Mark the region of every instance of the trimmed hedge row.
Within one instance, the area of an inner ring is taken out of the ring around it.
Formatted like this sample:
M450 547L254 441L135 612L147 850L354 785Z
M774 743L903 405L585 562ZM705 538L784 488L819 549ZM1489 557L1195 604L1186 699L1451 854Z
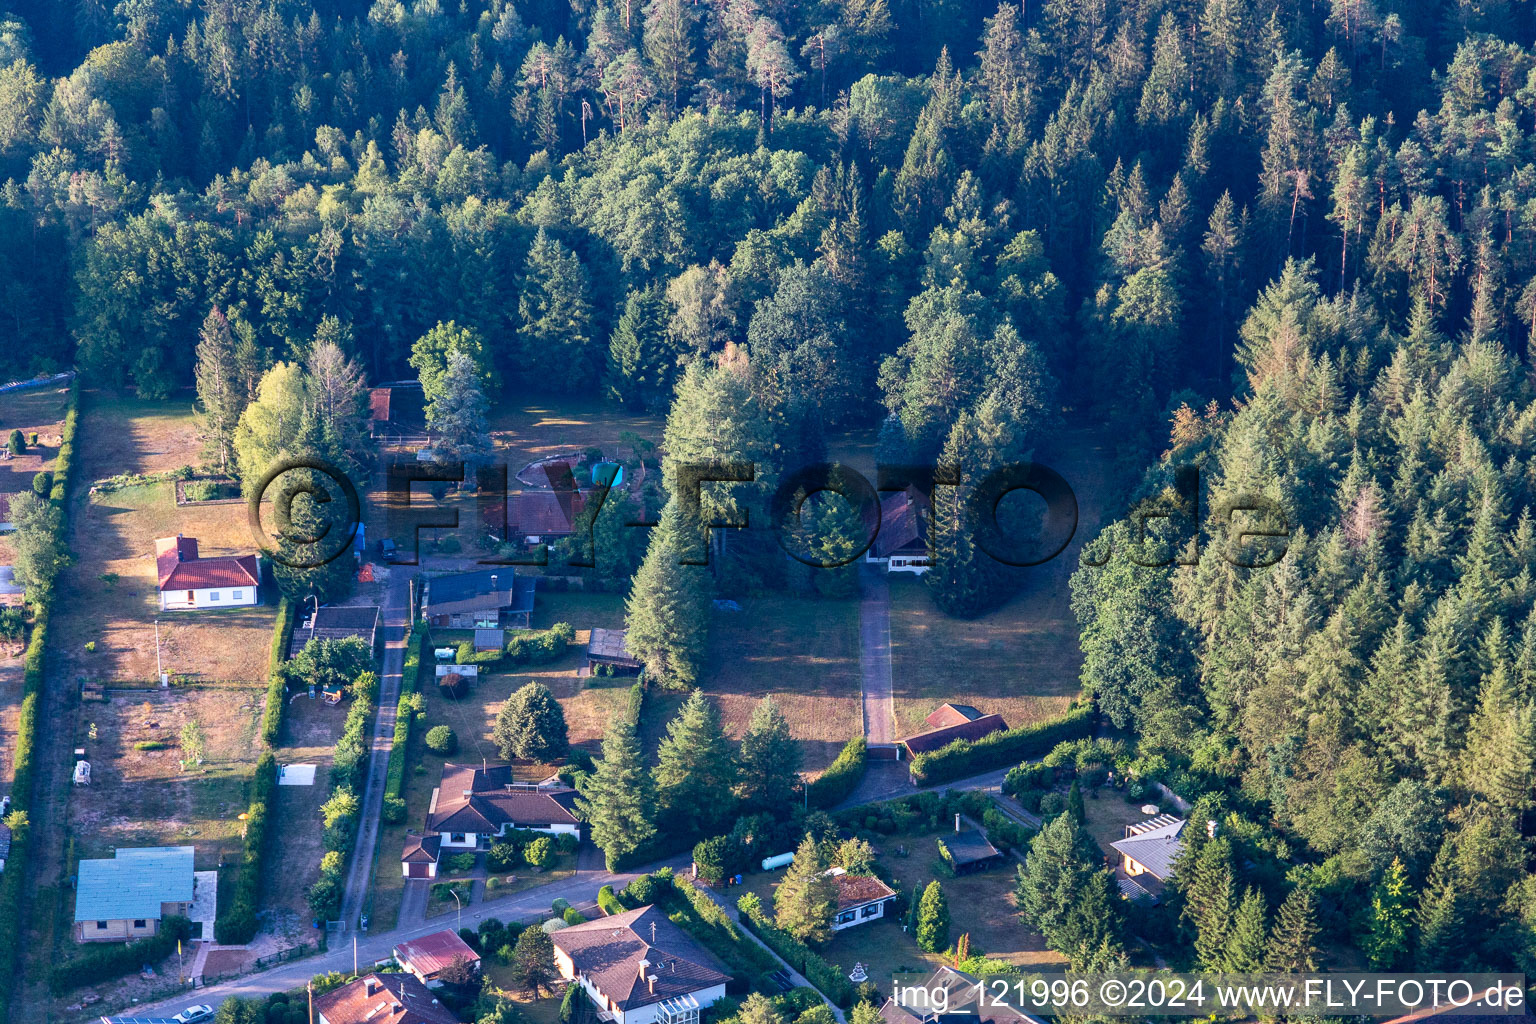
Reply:
M49 972L49 986L54 995L61 995L77 988L105 981L138 971L146 964L154 965L174 952L178 942L190 938L192 931L191 922L184 917L172 916L164 919L158 934L129 943L96 944L78 957L55 965Z
M613 916L626 912L626 908L619 900L611 884L605 884L598 892L597 901L599 907L606 915Z
M760 899L748 901L744 898L738 903L743 923L750 929L793 968L798 971L830 1001L845 1009L852 1006L856 991L840 967L832 964L794 936L778 927L763 916Z
M823 809L834 807L850 796L862 780L866 766L867 740L861 736L851 739L824 773L810 784L809 799L810 805Z
M415 702L412 696L417 693L423 644L425 640L425 630L417 623L407 636L394 735L386 775L385 799L400 799L403 790L405 763L409 738L413 723Z
M294 606L284 597L279 600L277 619L269 653L269 678L262 724L262 738L269 747L278 747L286 699L286 655L294 622Z
M990 770L1016 764L1024 758L1046 754L1060 741L1086 737L1092 729L1093 708L1086 704L1073 707L1058 718L1013 729L996 732L975 741L957 740L936 751L919 754L910 762L910 773L915 784L923 786L951 781Z
M270 804L277 788L277 765L275 755L269 750L262 754L257 764L251 785L251 800L247 812L242 868L235 891L224 914L216 918L215 937L220 944L242 945L251 941L257 930L257 910L260 905L264 859L267 843Z
M34 604L34 626L25 652L22 695L13 760L12 814L30 809L34 786L35 750L48 630L49 603ZM30 828L13 826L12 844L5 871L0 877L0 1021L8 1018L19 972L22 933L21 908L29 856ZM60 529L67 532L68 522L67 500L79 414L79 378L71 382L49 500L61 509Z

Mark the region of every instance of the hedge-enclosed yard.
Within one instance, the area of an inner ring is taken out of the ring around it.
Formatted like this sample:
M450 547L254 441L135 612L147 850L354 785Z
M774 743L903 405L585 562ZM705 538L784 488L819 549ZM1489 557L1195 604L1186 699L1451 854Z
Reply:
M1083 704L1074 707L1058 718L1021 727L996 732L975 741L957 740L936 751L919 754L909 763L912 780L920 787L952 781L991 770L1015 765L1025 758L1044 755L1060 742L1085 737L1091 732L1094 716L1091 705Z

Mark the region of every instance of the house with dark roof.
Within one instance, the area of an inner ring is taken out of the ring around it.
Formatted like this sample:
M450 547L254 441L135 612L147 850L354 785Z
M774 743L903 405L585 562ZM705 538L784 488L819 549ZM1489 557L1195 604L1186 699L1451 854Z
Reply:
M365 641L371 651L375 649L381 621L380 607L373 605L336 606L327 605L311 611L308 617L293 629L289 643L288 658L296 657L311 639L341 639L356 637Z
M1184 848L1183 834L1189 822L1170 814L1161 814L1141 822L1125 825L1125 837L1110 844L1121 857L1116 880L1123 897L1134 902L1158 902L1165 882L1172 876L1175 862Z
M642 667L640 661L629 654L626 644L627 629L615 629L593 628L590 632L589 642L586 653L586 674L592 674L594 666L603 665L610 666L613 672L621 674L634 674Z
M316 1021L320 1024L459 1024L458 1017L444 1005L415 977L409 974L374 974L366 975L324 995L315 997L313 1003Z
M896 891L878 877L849 875L843 868L833 868L827 873L832 877L836 890L836 909L832 927L834 932L882 918L888 910L894 910Z
M937 750L959 739L974 741L994 732L1005 730L1007 726L1003 718L996 714L985 714L973 706L949 703L945 703L928 716L925 722L930 728L897 741L908 750L910 756Z
M956 832L941 837L937 840L941 855L950 865L957 875L967 874L985 870L1003 862L1006 857L987 838L979 829L960 829L957 822Z
M881 498L879 528L874 540L864 555L867 562L884 566L888 572L906 572L918 575L926 573L930 567L928 547L928 504L915 487L909 487L903 490L888 493Z
M457 961L462 960L478 972L480 965L480 956L453 930L443 930L415 939L404 941L394 947L393 956L403 971L415 977L429 988L440 987L443 983L440 976Z
M528 628L534 604L535 577L515 574L511 567L432 577L426 582L421 613L433 626L442 628L487 629L505 626Z
M1045 1024L1044 1019L1026 1014L1012 1006L1000 1005L1005 1000L982 997L981 978L943 965L922 982L898 987L880 1008L879 1013L885 1024Z
M429 831L439 833L441 849L476 849L505 834L508 829L538 831L553 835L580 835L580 822L573 812L577 792L565 786L544 785L520 776L515 765L472 766L444 764L439 786L432 793L426 824Z
M697 1024L700 1010L723 998L729 977L722 969L723 965L668 919L660 910L650 905L553 932L556 965L563 978L580 983L597 1008L599 1017L617 1024Z
M423 834L415 832L408 832L404 842L401 860L403 877L407 879L436 879L441 846L441 837L436 834Z
M197 539L178 536L156 539L155 544L160 611L217 608L257 605L259 597L260 570L256 555L200 557Z
M521 539L526 544L548 543L573 534L578 520L585 507L585 497L579 489L558 488L549 490L528 490L509 495L507 501L507 528L509 537Z

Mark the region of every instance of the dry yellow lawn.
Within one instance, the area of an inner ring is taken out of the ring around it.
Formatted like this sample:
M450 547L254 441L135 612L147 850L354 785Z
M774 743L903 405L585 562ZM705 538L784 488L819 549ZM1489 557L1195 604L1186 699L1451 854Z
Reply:
M78 560L60 580L64 599L53 616L54 638L68 673L108 681L153 680L156 670L155 620L159 617L161 669L169 674L214 681L260 681L265 675L275 609L270 606L212 611L159 613L153 540L179 533L198 538L201 555L246 554L255 551L243 504L177 507L172 482L160 482L91 494L75 506L72 545ZM122 473L150 474L199 463L199 449L189 401L149 402L92 394L87 398L80 428L80 483L88 484ZM94 654L84 649L91 641L97 645Z

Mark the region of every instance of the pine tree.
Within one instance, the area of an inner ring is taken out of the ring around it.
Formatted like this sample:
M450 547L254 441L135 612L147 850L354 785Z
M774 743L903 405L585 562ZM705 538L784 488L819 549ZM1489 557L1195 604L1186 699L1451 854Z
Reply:
M1420 970L1450 970L1459 967L1466 956L1467 937L1465 931L1470 915L1463 894L1454 836L1448 836L1442 844L1425 882L1414 917L1417 928L1417 948L1416 963Z
M671 832L711 835L718 831L731 809L736 770L732 749L723 729L718 708L699 690L694 690L668 726L666 735L658 748L655 778L661 822Z
M515 975L536 1000L540 991L551 984L558 976L554 958L554 945L548 933L536 926L525 928L519 935L514 948L513 965Z
M1289 973L1311 972L1317 969L1317 948L1315 942L1318 931L1315 901L1311 889L1305 885L1298 885L1288 895L1282 904L1270 932L1263 967L1268 972Z
M486 418L488 404L481 388L478 369L469 354L459 349L451 353L433 398L426 406L426 419L429 427L438 434L432 448L440 461L463 462L470 468L487 457L492 448ZM472 469L466 467L466 479L472 478Z
M683 349L676 344L668 326L670 310L658 284L629 292L624 308L609 343L608 384L610 393L623 403L650 411L659 410L669 404L680 368Z
M563 391L576 391L595 382L600 361L592 339L592 317L588 277L577 255L540 227L526 260L518 302L519 369L526 379L540 387Z
M774 894L776 924L803 942L823 943L831 938L833 919L837 906L837 890L832 878L825 874L827 866L822 850L812 835L807 834L803 839L786 874Z
M1362 937L1361 946L1374 970L1392 970L1399 964L1408 949L1412 915L1412 892L1404 865L1395 857L1392 863L1373 891L1367 933Z
M694 73L692 26L694 18L693 6L681 0L650 0L644 10L643 48L665 90L669 92L672 110L678 109L680 95L685 85Z
M656 833L654 821L655 799L651 773L645 764L633 723L625 716L614 716L603 738L601 752L576 804L589 826L593 843L603 850L609 870L615 870L638 850L644 847Z
M794 803L798 786L801 763L800 748L791 735L788 724L776 702L769 696L763 698L754 709L740 747L740 784L742 797L753 809L769 813L782 813Z
M648 677L664 686L680 689L692 686L698 678L706 642L711 585L706 567L680 564L686 552L683 542L684 525L677 501L673 500L663 510L659 524L652 530L646 554L634 576L626 607L626 648L629 654L641 662Z
M204 443L203 457L222 474L230 473L234 462L234 434L249 398L241 387L235 349L235 339L221 310L215 305L204 320L197 349L196 385L198 400L198 423Z
M562 708L547 688L540 683L530 682L509 695L500 708L491 735L502 759L518 758L548 762L565 756L569 748L567 725Z
M940 882L935 878L924 890L919 904L914 937L919 948L930 953L942 952L949 946L950 916L946 897Z
M931 566L921 579L937 606L947 614L963 618L973 618L993 609L1000 586L998 563L976 545L970 507L964 487L939 486L933 495L928 532L928 558ZM974 419L963 411L950 433L941 458L941 465L958 466L973 465L979 456Z
M1263 969L1266 946L1266 907L1263 895L1257 888L1251 887L1245 893L1227 937L1222 959L1221 970L1233 973L1254 973Z

